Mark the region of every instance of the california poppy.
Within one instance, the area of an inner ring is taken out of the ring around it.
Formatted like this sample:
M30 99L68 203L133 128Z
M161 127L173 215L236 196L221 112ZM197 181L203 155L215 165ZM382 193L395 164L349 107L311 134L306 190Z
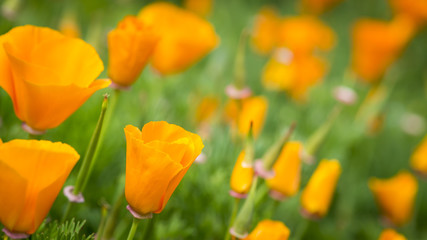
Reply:
M208 22L190 11L182 9L172 4L164 2L156 2L145 7L139 12L138 17L144 24L152 28L159 35L160 39L153 53L151 64L160 74L166 75L180 72L188 68L216 47L219 41L212 25Z
M279 221L267 220L263 220L259 222L255 228L244 240L286 240L288 239L290 235L290 231L286 225Z
M413 153L410 160L411 166L415 171L417 171L422 174L427 174L427 135L418 146Z
M4 225L8 232L30 234L34 233L44 220L70 172L79 158L79 154L69 145L57 142L30 140L13 140L6 143L0 142L0 197L0 221Z
M36 130L44 130L56 127L60 124L82 105L94 92L109 85L111 81L105 80L93 80L103 71L103 65L101 60L93 47L79 39L66 37L58 32L48 28L28 25L14 28L0 37L0 85L11 97L17 117L30 127Z
M129 86L135 82L143 69L148 62L158 41L158 37L156 36L151 28L146 26L135 17L131 16L127 16L118 24L117 28L111 31L108 35L109 59L108 74L113 83L123 87Z
M323 159L319 164L317 168L311 177L307 185L303 191L301 197L301 202L304 212L313 217L318 218L325 216L328 211L336 186L339 177L341 173L341 168L340 163L336 160L329 160Z
M184 7L189 10L203 17L205 17L209 15L212 10L213 0L185 0L184 3Z
M200 154L203 147L203 143L198 135L191 133L176 125L162 121L158 122L150 122L144 125L142 130L130 125L125 127L125 131L127 143L126 160L126 177L125 192L126 198L132 210L141 215L145 215L153 213L160 213L164 208L175 189L193 162Z
M275 174L271 179L267 179L267 184L270 189L273 196L289 197L294 195L298 192L300 184L301 172L301 158L302 144L298 142L288 142L284 147L281 152L273 167Z
M252 165L245 165L244 161L245 157L245 151L242 151L239 155L236 162L231 175L230 184L231 190L232 190L231 194L236 197L239 196L240 198L244 197L248 193L251 188L252 183L254 176L254 170Z
M413 20L416 25L419 26L424 26L427 21L427 1L423 0L389 0L390 3L394 11L397 15L405 15Z
M415 198L418 188L418 184L416 178L410 173L406 171L402 171L395 176L389 179L381 179L373 178L369 180L369 187L373 193L377 203L378 204L387 220L396 225L401 226L409 221L412 213Z
M259 11L255 17L253 30L251 36L251 41L252 45L256 52L265 55L270 53L277 45L277 32L279 28L280 24L280 17L275 9L270 7L264 7Z
M385 229L381 234L378 240L406 240L406 238L402 235L398 233L393 229Z
M352 67L355 73L364 81L370 83L379 81L391 64L395 61L411 38L414 34L415 30L415 26L409 19L402 16L394 18L391 22L387 22L376 20L364 19L358 20L353 29L353 42Z

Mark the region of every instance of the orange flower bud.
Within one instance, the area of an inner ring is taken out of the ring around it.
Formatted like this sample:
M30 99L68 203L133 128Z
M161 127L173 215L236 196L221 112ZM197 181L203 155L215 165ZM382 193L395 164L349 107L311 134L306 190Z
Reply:
M201 123L207 121L213 117L215 113L215 112L218 108L219 104L219 100L217 97L211 96L209 97L204 97L201 101L196 110L195 119L197 123Z
M251 187L254 175L253 165L245 165L244 161L245 157L245 151L242 151L239 155L234 167L231 175L230 184L231 190L235 193L239 194L244 195L248 193Z
M244 240L286 240L289 238L290 232L286 225L279 221L266 220L262 220L264 221L259 222L256 227Z
M326 11L331 8L335 5L342 1L343 0L302 0L302 6L304 11L308 13L316 14L320 14Z
M296 55L313 53L314 50L319 49L323 51L328 51L334 46L335 42L335 35L332 29L316 18L309 16L300 16L296 17L290 17L286 18L281 22L279 31L278 32L278 45L281 47L285 47L289 49Z
M403 14L409 17L419 26L420 26L424 25L427 21L427 1L423 0L390 0L390 3L394 11L397 15L402 14Z
M415 25L407 18L401 16L395 18L390 23L377 20L362 19L357 22L353 29L353 50L352 63L353 69L360 78L366 82L374 82L379 81L387 69L392 64L415 33Z
M131 16L127 16L118 24L117 28L111 31L108 35L109 61L108 74L112 81L120 86L129 86L135 82L149 60L158 41L158 38L151 29L147 27L135 17Z
M385 229L381 234L379 238L379 240L406 240L406 238L402 235L396 232L395 230L391 229Z
M321 217L325 216L328 211L336 186L339 177L341 173L341 167L339 161L335 160L329 160L323 159L319 164L302 193L301 199L301 203L303 208L305 212L314 217Z
M66 37L58 32L47 28L28 25L14 28L0 37L0 75L0 85L11 97L17 117L35 130L44 130L56 127L60 124L82 105L94 92L109 85L111 81L103 80L93 80L103 71L103 65L101 60L93 47L79 39Z
M418 146L413 153L411 157L410 163L412 168L416 171L422 174L427 174L427 135Z
M166 205L173 192L193 162L201 152L203 144L199 136L195 134L191 133L176 125L162 121L160 122L150 122L144 125L141 131L137 128L130 125L126 126L125 131L127 143L126 164L126 177L125 192L126 198L129 204L134 211L141 215L146 215L152 213L160 213Z
M185 8L203 17L205 17L209 15L212 9L213 1L214 0L184 0L184 4Z
M219 41L213 27L210 23L191 12L179 8L172 4L164 2L159 2L148 5L139 12L138 17L143 23L151 27L161 37L154 51L151 62L152 66L160 73L166 75L180 72L186 69L203 57L216 47Z
M281 152L273 167L275 174L273 178L267 180L267 184L270 189L284 197L289 197L294 195L298 192L300 184L301 170L301 152L303 147L300 142L288 142L284 147Z
M255 17L255 21L251 39L253 48L260 54L267 55L276 47L277 43L277 32L279 28L280 24L280 17L276 11L276 10L270 7L263 7Z
M386 219L399 226L404 224L409 221L411 216L415 197L418 189L418 184L416 178L410 173L406 171L402 171L395 176L389 179L382 180L382 179L373 178L369 180L369 187L373 193L377 203L381 209Z
M48 213L54 201L61 189L67 177L79 158L79 154L69 145L58 142L54 143L49 141L25 140L14 140L4 143L0 142L0 220L8 232L32 234L36 231Z
M288 92L293 99L297 101L302 101L306 100L308 90L313 86L321 81L327 70L326 62L322 59L311 55L303 56L293 57L287 62L283 62L277 54L280 54L280 48L276 55L267 64L264 69L262 76L262 82L265 88L272 90L280 90Z

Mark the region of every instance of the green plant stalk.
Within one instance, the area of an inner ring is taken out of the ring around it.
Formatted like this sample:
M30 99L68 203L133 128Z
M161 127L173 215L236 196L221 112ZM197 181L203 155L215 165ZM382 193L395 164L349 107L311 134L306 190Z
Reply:
M238 208L240 201L240 199L238 198L234 198L233 206L232 211L232 213L230 219L229 224L227 229L230 229L232 226L235 220L237 214ZM230 231L226 231L225 240L229 240L231 236L229 232Z
M326 137L336 120L340 114L342 109L342 105L338 104L334 108L329 115L327 120L310 136L306 143L305 148L306 152L311 156L313 156L316 152Z
M235 78L234 82L234 86L239 89L243 89L245 86L245 57L246 41L248 33L247 33L246 29L243 29L241 33L238 45L237 52L235 60L234 72Z
M254 160L255 152L254 147L253 128L253 123L251 122L249 131L245 141L245 145L244 150L245 150L245 154L243 162L247 164L248 165L252 165Z
M134 218L133 219L133 220L131 228L129 232L129 234L127 238L127 240L133 240L134 238L134 236L136 232L138 225L140 221L140 219Z
M288 130L284 136L266 152L262 158L263 162L264 169L269 170L272 168L275 162L278 158L284 145L288 142L296 126L296 122L293 122Z
M111 239L113 235L119 219L118 219L121 208L122 205L125 199L125 193L122 189L122 192L118 198L115 202L113 207L107 219L105 229L103 234L103 238L99 238L102 240L103 239Z
M106 206L102 206L101 211L101 218L99 226L97 232L96 237L97 235L97 239L102 239L102 237L104 230L108 212L108 210Z
M251 223L253 211L254 211L255 200L257 187L258 177L255 177L252 184L251 189L248 196L239 212L238 213L236 219L233 224L233 229L234 227L235 232L242 234L247 233L249 229Z
M43 135L39 135L29 134L29 139L37 140L41 140Z
M108 95L104 95L104 99L102 103L100 115L96 126L92 136L84 159L79 171L73 192L76 195L84 191L84 188L91 174L92 169L94 164L94 157L96 150L99 146L99 140L101 133L102 128L108 103ZM67 219L70 212L73 204L72 202L68 202L65 212L61 221L65 221Z

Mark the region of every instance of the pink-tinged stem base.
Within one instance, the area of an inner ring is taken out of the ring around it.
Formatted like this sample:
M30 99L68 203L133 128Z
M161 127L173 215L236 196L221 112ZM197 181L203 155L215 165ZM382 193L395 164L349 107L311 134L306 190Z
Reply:
M256 175L264 179L270 179L274 177L275 175L275 174L274 170L267 170L264 168L263 161L261 160L256 160L254 166L254 170Z
M38 130L34 129L26 124L27 123L22 123L22 125L21 126L23 130L32 135L41 135L45 134L46 131L42 130Z
M288 197L285 195L275 190L270 190L269 192L269 196L273 199L279 201L283 201L287 199Z
M139 219L151 219L153 217L153 213L149 213L145 215L142 215L138 213L134 210L132 208L130 205L127 205L126 208L132 215L134 218Z
M114 82L112 82L109 87L115 90L128 91L132 88L129 86L123 86L118 84Z
M336 87L333 91L333 95L336 100L346 105L353 105L357 100L357 94L351 88L344 86L338 86L340 87Z
M229 233L233 236L239 239L243 239L247 237L248 235L248 233L241 234L236 232L234 228L230 228Z
M243 199L247 198L248 194L246 194L238 193L232 190L229 191L230 196L231 196L238 199Z
M83 203L85 201L83 196L82 193L80 193L76 195L73 193L74 189L74 186L66 186L63 191L64 195L66 196L69 201L69 202L78 203Z
M9 238L14 239L24 239L29 237L29 235L25 233L19 233L13 232L5 228L2 229L2 230Z
M238 89L233 85L228 85L225 90L226 93L229 98L234 99L242 99L250 97L252 93L251 89L248 87L246 87L242 89Z

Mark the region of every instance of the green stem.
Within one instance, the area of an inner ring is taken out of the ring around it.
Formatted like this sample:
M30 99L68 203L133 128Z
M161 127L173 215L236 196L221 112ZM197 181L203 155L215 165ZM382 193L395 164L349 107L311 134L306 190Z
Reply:
M280 155L282 149L286 143L287 143L291 136L296 126L296 122L293 122L290 127L282 138L271 147L268 150L265 154L262 159L263 161L263 165L266 170L271 170L271 169L276 161Z
M229 229L231 228L234 222L238 211L238 207L239 205L240 199L236 198L234 198L233 209L232 207L232 212L229 223L224 240L229 240L231 236L228 230Z
M101 108L101 112L96 126L92 136L82 164L79 171L73 192L76 195L84 191L84 189L91 174L95 161L95 153L99 147L99 141L103 125L108 103L108 95L104 95L104 99ZM67 219L73 203L69 201L62 219L63 222Z
M42 139L42 135L39 135L29 134L29 139L37 140L41 140Z
M103 234L107 217L108 211L107 207L104 204L101 209L101 218L100 222L96 236L97 236L97 239L103 239Z
M118 221L118 217L123 203L125 199L125 193L123 190L122 192L116 201L108 217L103 235L105 239L111 239L113 235L117 225Z
M293 234L293 239L297 240L301 240L305 235L307 231L309 228L310 220L303 218L302 217L302 222L299 223L294 235Z
M136 232L138 225L140 221L140 220L141 219L133 218L132 226L129 232L129 234L127 240L133 240L134 238L134 236Z

